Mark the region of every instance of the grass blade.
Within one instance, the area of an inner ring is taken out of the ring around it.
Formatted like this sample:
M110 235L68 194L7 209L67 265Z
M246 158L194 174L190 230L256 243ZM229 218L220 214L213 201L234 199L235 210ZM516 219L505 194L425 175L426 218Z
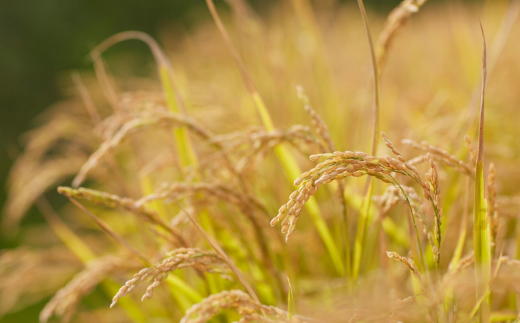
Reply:
M287 317L290 321L292 318L292 317L296 315L296 310L295 305L293 292L290 280L288 274L286 274L287 276L288 286L289 290L288 297L288 306Z
M479 308L480 322L489 322L490 309L489 306L489 290L487 289L491 276L491 257L489 220L487 216L487 206L484 189L483 152L484 109L486 76L486 45L484 31L480 22L483 44L483 58L482 81L479 132L479 139L477 155L477 165L476 170L474 210L474 244L476 268L477 290L477 298L482 298Z

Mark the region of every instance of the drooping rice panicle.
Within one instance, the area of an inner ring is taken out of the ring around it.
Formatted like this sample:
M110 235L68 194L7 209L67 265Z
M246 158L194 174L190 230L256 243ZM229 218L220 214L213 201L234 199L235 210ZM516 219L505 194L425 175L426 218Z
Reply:
M300 188L291 194L289 202L284 205L280 208L277 216L272 219L271 226L282 220L282 232L286 233L286 241L291 236L295 228L298 217L306 201L324 184L347 177L360 177L365 175L369 175L387 183L395 183L393 178L389 174L396 173L408 176L414 179L423 189L425 198L433 205L436 199L435 195L431 189L430 183L422 180L416 168L406 162L406 159L399 153L388 139L385 133L382 134L391 150L397 155L397 159L390 156L383 156L375 157L359 151L354 152L350 151L311 155L310 158L313 161L322 161L309 171L303 173L300 177L295 180L294 185L300 185Z
M119 196L105 192L84 188L78 188L78 189L67 187L62 187L58 187L58 192L63 195L72 198L89 201L106 207L124 210L135 214L141 217L149 223L157 225L172 234L181 244L185 246L186 242L180 233L174 228L165 223L163 219L154 211L143 205L137 205L135 200L128 198Z
M440 261L441 235L441 227L444 214L440 199L440 188L437 168L432 156L428 153L430 168L429 172L425 174L425 178L426 177L432 189L429 197L432 203L432 206L434 210L435 220L434 234L437 242L437 246L433 246L434 259L438 266Z
M228 186L221 183L189 183L177 182L170 184L164 183L162 186L151 194L143 197L135 202L135 208L146 208L145 204L158 199L165 199L169 201L177 201L187 196L203 193L216 197L221 200L230 202L243 209L251 209L252 207L266 214L268 213L265 208L259 200L253 196L250 196L244 193L236 191L233 187Z
M420 8L427 0L403 0L388 16L385 26L378 39L377 44L378 49L377 58L377 64L381 74L387 59L389 49L394 39L398 33L408 21L413 14L419 11Z
M301 86L297 86L297 94L299 98L303 101L305 111L311 116L312 124L316 132L326 145L327 149L332 151L336 150L334 143L331 138L329 130L327 125L317 112L311 107L309 100Z
M68 322L76 311L76 307L83 297L87 295L104 279L110 275L121 271L136 268L135 264L112 257L103 257L92 261L87 264L86 268L78 274L54 295L54 296L45 306L41 312L39 318L40 322L45 323L54 315L62 317L62 322Z
M460 259L461 260L457 262L457 265L452 268L448 268L450 269L444 274L442 278L441 287L444 289L449 288L451 283L453 279L455 279L457 275L474 264L475 262L475 256L473 252L472 252Z
M274 317L276 322L293 322L286 318L285 312L275 307L263 305L256 302L247 294L239 290L232 290L230 291L224 291L217 294L213 294L206 298L200 303L196 304L188 310L186 312L185 316L181 319L180 323L204 323L208 321L222 310L232 308L236 310L240 316L261 315L266 315ZM242 322L248 322L247 320Z
M488 211L488 215L490 226L490 230L491 238L490 236L491 250L493 256L496 249L496 241L499 224L498 211L497 200L496 169L494 163L490 163L488 175L487 180Z
M477 154L472 145L472 142L469 136L467 135L466 134L464 138L465 146L469 152L471 165L473 165L475 168L477 161Z
M412 302L415 298L415 296L409 296L409 297L402 299L397 299L392 308L392 313L397 311L401 310L407 306L412 303Z
M98 164L101 158L109 151L116 147L129 135L145 127L154 126L169 126L186 127L202 138L209 139L211 135L201 126L196 123L193 119L183 116L171 113L155 113L142 115L127 122L110 138L101 144L99 148L91 155L87 161L81 168L79 172L73 180L73 186L77 187L84 181L89 171Z
M157 263L153 266L149 268L145 268L136 273L133 278L125 283L125 284L112 299L111 308L115 305L119 299L127 294L144 280L153 281L149 286L142 298L142 301L151 298L156 287L158 287L162 281L168 277L169 273L177 269L189 267L193 267L203 272L213 272L222 273L226 276L224 268L228 267L218 254L212 251L207 251L196 248L178 248L169 253L169 257Z
M417 149L429 152L437 158L439 158L447 165L455 169L472 177L474 176L474 169L470 165L463 161L458 159L454 156L450 154L446 151L432 145L425 141L422 141L420 144L410 139L404 139L401 143L408 145Z
M401 256L395 252L393 252L387 251L387 256L404 264L412 273L418 280L422 280L422 276L419 271L417 267L414 263L412 259L406 258Z
M413 259L400 256L400 255L395 252L386 251L387 255L390 258L400 262L404 264L411 272L414 277L420 282L422 291L426 297L430 298L432 297L430 288L429 287L425 277L420 273L418 269L413 260Z

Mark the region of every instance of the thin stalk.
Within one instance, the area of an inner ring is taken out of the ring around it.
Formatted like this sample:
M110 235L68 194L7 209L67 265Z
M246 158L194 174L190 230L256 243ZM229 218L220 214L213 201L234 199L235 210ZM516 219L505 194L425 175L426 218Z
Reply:
M374 108L373 131L372 154L374 156L376 155L379 137L380 120L379 115L380 106L379 95L379 84L377 64L377 59L375 53L373 42L368 24L365 8L362 0L357 0L362 17L369 45L372 62L374 89ZM353 277L354 281L357 280L359 273L363 248L364 235L366 230L366 224L370 207L371 199L373 192L373 182L371 177L369 176L365 184L363 206L359 217L354 248L353 271Z
M226 44L238 67L247 89L251 97L257 111L267 131L274 131L275 129L272 119L261 97L240 56L234 47L230 38L220 18L212 0L206 0L207 5L214 20ZM311 198L305 205L328 251L337 272L341 275L345 273L340 253L325 222L322 217L317 203L315 199ZM282 143L274 147L274 152L281 163L287 178L291 181L299 177L302 172L299 166L293 156Z
M484 144L483 140L484 122L484 109L486 77L486 46L485 37L482 24L480 24L483 42L483 55L482 82L480 111L479 132L479 140L477 156L476 178L475 185L474 228L474 244L476 269L477 291L477 297L482 299L482 302L478 304L480 318L480 322L484 323L489 322L490 309L489 300L489 291L487 287L490 281L491 265L490 230L487 214L487 205L485 195L483 163L483 154Z

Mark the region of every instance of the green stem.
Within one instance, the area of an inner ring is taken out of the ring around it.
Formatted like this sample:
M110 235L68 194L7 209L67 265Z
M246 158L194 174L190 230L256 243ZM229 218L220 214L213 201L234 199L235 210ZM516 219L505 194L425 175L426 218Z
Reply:
M365 8L362 0L357 0L362 17L369 45L372 63L374 86L374 109L373 130L372 155L376 155L379 137L380 121L379 113L380 108L379 93L379 85L377 65L377 61L372 38L368 24ZM365 187L364 194L364 198L362 212L358 221L354 250L353 273L354 282L357 279L359 272L363 247L363 242L371 199L373 191L373 185L371 177L368 177Z

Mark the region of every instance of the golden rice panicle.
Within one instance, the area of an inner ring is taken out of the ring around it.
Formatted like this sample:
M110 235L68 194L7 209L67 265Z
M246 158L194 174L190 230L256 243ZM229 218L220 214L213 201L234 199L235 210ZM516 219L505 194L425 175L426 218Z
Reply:
M298 96L304 103L304 108L306 112L310 115L312 120L312 124L316 132L319 136L325 143L328 149L333 151L335 148L334 142L332 141L328 127L326 123L315 110L311 107L309 100L304 91L303 87L297 85L297 92Z
M120 298L126 295L144 280L153 280L153 282L147 289L142 298L143 301L152 297L155 288L159 286L164 279L166 279L170 272L180 268L193 267L201 271L208 272L221 272L225 265L225 263L219 255L212 251L206 251L196 248L179 248L171 252L169 257L159 262L152 267L143 269L136 273L132 279L127 281L125 284L112 299L112 303L110 307L114 306Z
M470 155L470 159L471 165L473 165L475 168L477 161L477 154L472 145L472 142L469 136L467 135L466 134L464 138L465 142L465 146L467 149Z
M496 168L494 163L490 163L489 168L489 172L487 180L488 200L488 215L490 222L490 226L491 242L493 250L495 249L496 238L499 224L498 214L497 199L496 200L497 195L496 172Z
M450 267L446 273L444 275L442 279L442 286L443 288L447 288L452 282L455 277L464 270L470 267L474 264L475 260L475 256L473 251L467 255L460 259L460 260L455 267Z
M177 201L188 196L203 193L217 198L218 200L228 202L235 205L246 214L250 214L254 208L263 213L267 213L267 212L263 204L255 197L237 190L232 187L219 182L182 183L175 182L173 183L165 183L152 193L143 197L135 202L135 206L138 208L142 208L149 202L160 199L165 199L169 201Z
M117 272L135 267L119 259L111 257L106 257L97 259L89 263L86 268L74 277L66 286L59 290L51 300L44 307L39 316L40 322L46 322L54 315L62 316L62 322L68 322L74 314L77 306L81 299L88 294L104 279L108 276Z
M430 168L429 172L424 175L432 188L430 198L434 210L435 220L434 233L437 244L436 246L433 246L434 259L437 264L440 262L441 231L441 227L443 216L443 211L440 199L440 194L441 190L439 185L438 172L435 161L434 161L432 156L429 152L428 155Z
M311 155L310 159L316 162L321 161L312 169L304 173L294 181L294 185L300 185L300 187L290 195L289 202L282 206L279 210L277 215L271 221L272 226L282 220L282 232L286 234L286 242L295 230L297 220L304 204L319 189L322 184L326 184L336 180L340 180L348 176L359 177L366 175L372 176L387 183L394 183L392 178L389 174L393 172L402 174L411 177L421 185L425 192L425 196L427 199L431 196L430 185L421 180L417 170L414 166L407 163L406 160L393 145L388 138L385 133L381 133L387 145L397 157L397 159L390 156L383 156L375 157L359 151L344 151L346 152L337 151L330 153Z
M413 260L412 259L400 256L398 253L394 252L387 251L387 256L392 259L393 259L402 263L411 271L414 276L420 280L422 279L422 275L420 273Z
M309 156L312 161L324 160L312 169L304 173L294 181L294 185L300 185L300 187L290 195L289 202L282 206L279 210L277 215L271 221L272 227L282 219L282 232L286 234L286 240L288 240L295 229L297 220L304 204L323 184L327 184L335 180L341 180L348 176L359 177L366 175L372 176L386 183L393 183L390 177L385 176L393 171L404 173L407 167L416 171L414 166L406 166L402 160L396 159L389 156L383 157L375 157L359 151L354 152L350 151L335 151L337 152ZM421 180L418 175L405 174Z
M286 318L287 314L283 311L275 307L263 305L256 302L247 294L240 290L232 290L213 294L203 300L199 303L194 305L189 309L186 312L185 316L181 319L180 323L203 323L207 322L213 317L218 314L221 310L226 309L234 308L240 316L251 318L260 318L264 313L274 319L274 322L290 322L292 321ZM260 319L261 322L272 322L272 320L265 321ZM246 319L240 322L249 322L251 321Z
M63 195L72 198L89 201L99 205L111 208L115 208L131 212L149 222L160 226L171 231L173 230L159 217L157 213L153 211L144 205L137 205L135 200L109 193L81 187L77 189L73 188L59 186L57 192ZM182 240L178 233L175 232L176 238Z
M388 213L392 207L396 205L400 202L406 201L406 199L399 187L391 186L388 186L385 191L384 194L378 197L378 202L381 208L382 216ZM401 185L402 188L405 192L409 199L419 203L420 198L412 187ZM412 207L416 206L412 203Z
M422 163L426 161L428 161L428 156L425 154L421 155L420 155L409 160L408 161L409 164L414 166Z
M424 187L418 171L414 165L414 163L411 163L405 159L399 151L395 147L384 132L380 132L383 138L387 147L392 150L393 154L397 156L398 161L407 169L413 171L409 175L417 181ZM392 165L396 165L396 161L389 156L384 157L378 157L380 161L385 160L392 163ZM399 167L398 170L404 170L403 167Z
M380 212L380 216L382 217L386 215L392 208L400 202L402 201L401 197L400 196L400 190L398 187L390 186L385 190L384 194L378 197L378 203L381 211Z
M413 259L400 256L398 253L394 252L387 251L387 256L390 258L400 262L404 264L411 272L414 277L420 282L422 291L426 297L432 297L430 288L429 288L427 280L419 271L416 265L415 264Z
M207 140L211 139L211 135L206 129L191 118L177 114L166 112L160 112L154 111L152 112L146 112L139 115L122 125L113 136L104 141L94 153L90 155L88 159L83 165L73 181L72 186L77 187L85 180L90 170L98 165L101 159L109 152L121 144L124 139L138 131L151 126L162 126L185 127L201 138Z
M382 70L387 58L387 53L393 40L401 28L405 25L408 20L414 13L418 12L420 7L427 1L425 0L405 0L400 3L400 5L393 10L388 16L385 26L378 39L378 45L377 65L380 70Z
M437 147L432 145L425 141L421 141L420 144L410 139L403 139L402 143L410 146L414 148L428 152L432 154L432 157L442 162L446 165L453 168L459 172L464 173L474 178L474 168L470 165L464 161L460 160L446 151Z
M387 133L381 132L381 134L384 140L387 147L392 150L392 151L398 158L402 163L406 162L406 160L401 154L395 147L391 142L386 134Z
M412 303L415 297L416 296L409 296L409 297L402 299L397 299L394 304L392 308L392 312L398 311L403 309L407 306Z

